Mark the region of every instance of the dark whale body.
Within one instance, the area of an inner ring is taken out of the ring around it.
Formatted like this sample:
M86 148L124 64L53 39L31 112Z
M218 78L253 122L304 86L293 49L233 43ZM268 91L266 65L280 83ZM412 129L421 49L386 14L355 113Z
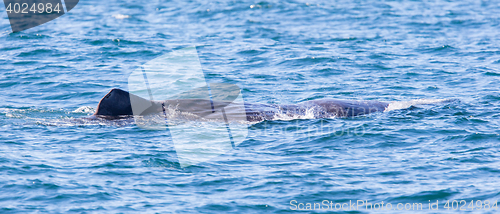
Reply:
M113 117L133 115L132 107L130 101L130 93L119 89L113 89L105 95L100 101L98 105L97 109L94 115Z
M312 114L316 118L353 117L378 112L383 112L390 103L375 101L361 101L328 99L320 99L289 105L261 104L256 104L244 103L246 118L247 122L258 122L266 120L273 120L279 115L293 117L308 115ZM233 112L230 106L231 102L219 101L212 101L204 99L179 99L159 101L153 101L142 98L120 89L112 89L102 98L98 105L94 116L107 119L115 119L134 115L131 100L134 100L134 105L139 104L143 104L151 107L136 115L161 114L165 114L166 108L174 106L177 111L190 113L202 118L207 117L218 109L223 109L228 114L237 114L242 112Z

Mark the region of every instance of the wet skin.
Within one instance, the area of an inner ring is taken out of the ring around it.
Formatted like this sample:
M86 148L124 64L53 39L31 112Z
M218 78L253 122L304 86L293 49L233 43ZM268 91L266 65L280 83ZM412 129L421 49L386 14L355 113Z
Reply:
M361 101L349 100L323 99L307 101L296 104L284 105L249 103L240 104L235 106L244 106L244 110L236 107L229 102L221 101L212 101L204 99L178 99L159 101L150 101L129 93L120 89L113 89L101 99L94 115L96 117L108 119L114 119L134 115L133 109L130 101L133 100L134 106L146 106L145 110L135 115L141 115L158 114L167 116L165 112L170 109L191 114L201 118L210 118L214 112L222 110L225 114L232 115L245 114L246 121L251 122L257 122L267 120L271 120L278 114L282 114L290 116L303 115L308 113L313 114L315 118L350 117L384 111L389 103L376 101ZM227 117L231 119L236 117Z

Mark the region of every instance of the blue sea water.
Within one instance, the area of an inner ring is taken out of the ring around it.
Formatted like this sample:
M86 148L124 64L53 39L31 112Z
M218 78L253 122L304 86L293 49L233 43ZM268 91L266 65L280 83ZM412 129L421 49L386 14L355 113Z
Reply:
M395 209L398 203L423 203L423 210L374 210L362 206L357 209L339 210L354 213L388 212L399 213L434 212L449 211L444 206L446 201L467 200L466 211L494 213L493 203L500 199L500 94L500 3L493 1L244 1L132 1L128 0L106 1L85 0L59 19L19 33L11 33L7 13L1 12L0 23L0 213L34 212L61 213L171 213L294 213L294 204L321 203L325 200L341 204L362 200L368 203L391 203ZM112 88L127 89L127 78L133 70L158 56L195 45L207 81L236 84L241 88L246 103L288 104L323 98L364 100L398 101L401 106L395 110L351 118L277 120L249 125L249 136L236 149L203 163L184 168L177 163L175 149L162 141L168 132L141 129L128 121L88 121L83 119L94 113L97 103ZM405 102L418 99L452 99L452 101L427 105L409 105ZM471 200L481 200L481 209L468 207ZM429 210L428 204L439 201L439 210ZM491 203L490 210L483 206L487 199Z

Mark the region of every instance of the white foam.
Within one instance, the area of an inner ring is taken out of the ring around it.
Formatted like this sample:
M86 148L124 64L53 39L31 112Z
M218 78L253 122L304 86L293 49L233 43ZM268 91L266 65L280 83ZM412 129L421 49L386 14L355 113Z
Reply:
M131 17L128 15L118 14L116 14L112 16L116 19L126 19Z
M417 100L405 101L396 101L392 102L388 105L384 111L385 112L396 110L404 109L408 108L412 106L422 105L435 104L439 103L448 102L451 100L449 99L415 99Z
M305 114L288 114L284 113L281 111L275 114L273 120L278 120L287 121L299 119L314 119L316 118L315 113L315 108L313 107L311 108L306 109Z
M80 107L77 109L72 112L74 113L92 113L92 115L95 111L95 109L89 106L84 106Z

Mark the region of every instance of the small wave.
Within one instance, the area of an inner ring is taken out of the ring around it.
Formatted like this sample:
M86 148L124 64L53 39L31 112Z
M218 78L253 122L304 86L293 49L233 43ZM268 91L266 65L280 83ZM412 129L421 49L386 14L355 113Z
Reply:
M130 18L130 16L129 15L117 14L112 16L116 19L123 19Z
M40 118L32 118L33 122L26 124L33 124L47 126L69 127L80 126L78 127L89 126L114 126L119 127L128 126L133 124L133 118L127 117L122 118L113 120L109 120L100 118L75 118L67 117L65 118L50 119Z
M423 105L436 104L440 103L449 102L453 101L453 99L415 99L417 100L405 101L396 101L392 102L388 105L384 111L385 112L396 110L404 109L408 108L412 106Z
M272 120L276 120L287 121L299 119L314 119L318 118L317 113L318 113L318 109L314 107L310 107L312 108L307 108L304 113L305 114L289 114L285 113L282 111L277 112Z
M83 106L81 107L80 107L73 111L73 113L93 113L91 114L95 113L95 109L89 106Z
M0 37L6 35L7 35L12 32L8 30L3 30L1 31L0 32Z
M18 119L25 118L31 118L28 116L39 115L50 115L59 113L62 111L57 110L53 110L41 108L21 108L17 109L13 108L0 108L0 113L4 113L6 117L11 118L20 118Z

